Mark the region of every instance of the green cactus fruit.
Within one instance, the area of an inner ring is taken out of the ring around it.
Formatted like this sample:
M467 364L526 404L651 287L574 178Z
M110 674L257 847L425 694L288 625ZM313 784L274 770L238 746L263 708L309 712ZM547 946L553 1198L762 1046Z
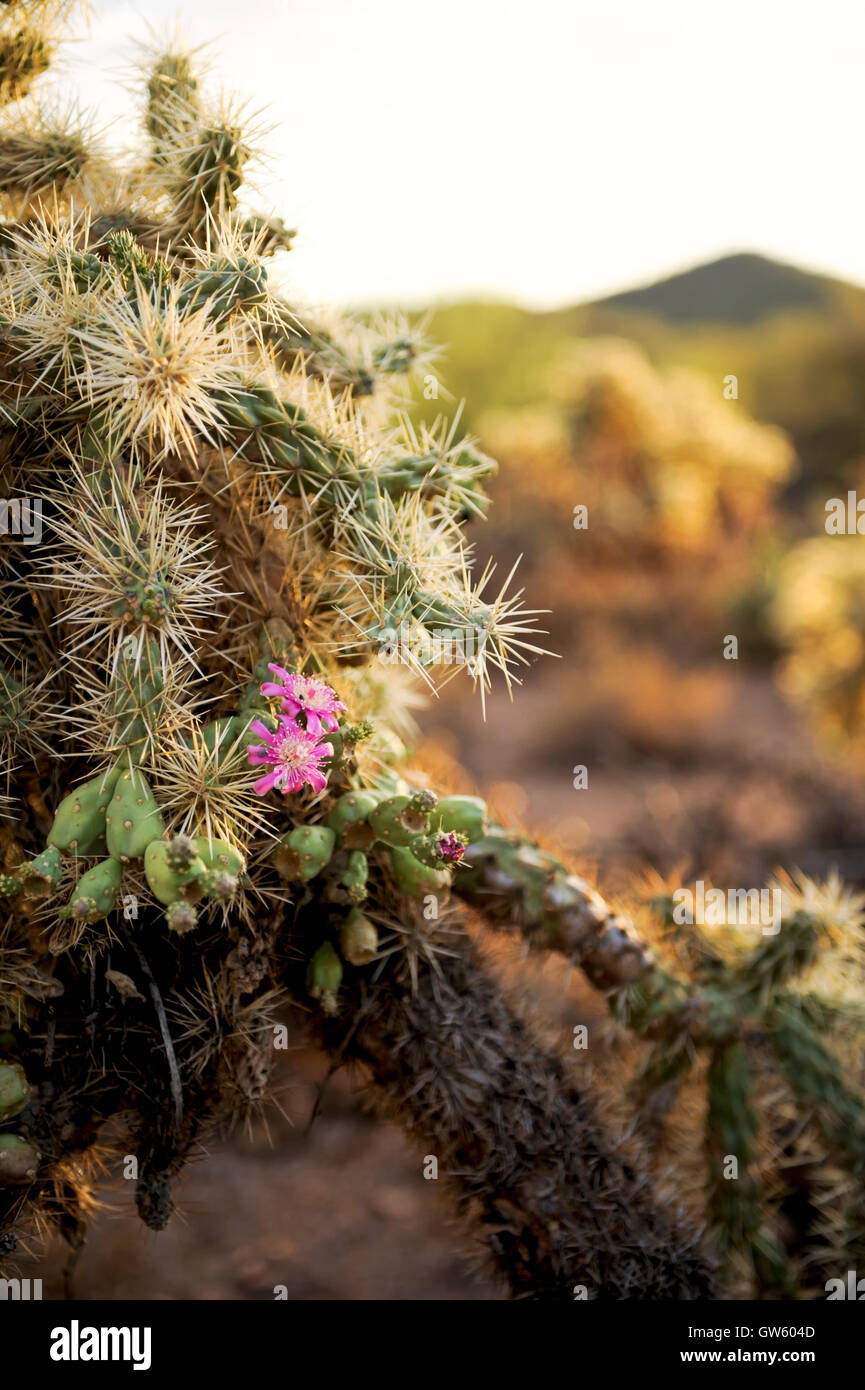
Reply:
M450 871L446 868L435 869L420 863L408 848L396 847L390 849L389 855L396 883L400 890L409 896L421 896L439 891L449 886L451 881Z
M110 855L124 863L142 857L150 843L161 836L164 828L162 818L150 785L140 770L129 768L120 774L106 816L107 845Z
M409 847L413 855L422 865L432 869L441 869L445 862L439 850L439 834L419 835L413 838Z
M29 1097L29 1088L25 1072L18 1063L2 1062L0 1066L0 1123L7 1121L26 1107Z
M329 861L334 851L336 837L333 830L326 825L299 826L280 841L273 855L273 862L279 874L286 879L306 882L317 876Z
M436 805L435 795L425 791L406 796L393 796L380 803L370 815L369 820L378 838L391 846L408 847L416 835L426 832L429 828L430 813Z
M485 802L480 798L473 796L451 796L439 800L431 819L433 825L445 832L456 832L467 836L470 844L478 840L486 834L486 824L487 810Z
M35 1178L38 1171L40 1156L34 1146L21 1136L9 1133L0 1135L0 1186L25 1184L30 1182Z
M366 899L369 868L367 856L360 850L353 850L348 855L348 863L341 875L339 881L340 886L345 889L353 902L360 903Z
M23 887L24 880L20 876L4 873L0 873L0 898L10 898L15 896L20 892Z
M238 886L238 879L224 870L205 869L198 880L204 893L211 898L223 902L227 902L231 900Z
M104 854L106 849L106 811L120 772L118 765L81 785L64 798L57 810L47 843L65 852L82 857Z
M164 857L167 867L174 872L184 872L190 869L198 857L198 848L195 840L187 836L178 834L167 842Z
M170 860L182 857L177 854L172 855L172 850L180 837L175 837L175 841L152 840L145 850L144 861L145 874L149 887L160 902L169 905L182 898L192 902L202 895L198 880L205 870L205 865L196 854L188 862L186 868L172 868ZM197 842L189 841L195 850Z
M122 867L115 858L108 858L95 865L81 876L68 904L65 914L79 921L95 922L105 917L115 908L122 878Z
M343 970L342 964L334 947L329 941L325 941L318 948L309 962L306 984L309 995L320 1002L323 1012L334 1015L337 1011L337 994L342 980Z
M367 965L378 953L378 934L375 925L355 907L347 916L340 929L340 949L344 959L354 966Z
M246 861L242 853L225 841L200 836L195 842L200 860L206 869L225 873L237 878L246 870Z
M21 873L24 880L24 891L26 896L33 898L48 897L59 885L62 874L61 850L55 845L49 845L44 851L22 868Z
M369 823L369 817L376 809L376 798L369 793L358 791L352 791L338 798L325 823L334 831L342 846L347 849L366 849L375 840L375 833Z
M198 921L197 910L190 902L177 899L167 907L165 915L167 924L170 930L181 935L193 930Z

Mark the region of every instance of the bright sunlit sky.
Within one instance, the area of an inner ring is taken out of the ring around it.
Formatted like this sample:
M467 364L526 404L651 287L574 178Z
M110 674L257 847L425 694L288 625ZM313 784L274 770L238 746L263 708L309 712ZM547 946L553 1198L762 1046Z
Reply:
M531 305L561 305L629 287L732 250L750 249L865 284L862 157L865 7L860 0L723 0L409 0L97 0L90 36L68 53L67 70L103 119L130 114L132 99L114 84L132 55L127 36L170 30L177 18L192 42L212 40L211 59L225 87L246 95L276 123L266 142L271 160L260 205L279 212L303 233L289 259L292 284L310 301L417 303L470 294L512 298Z

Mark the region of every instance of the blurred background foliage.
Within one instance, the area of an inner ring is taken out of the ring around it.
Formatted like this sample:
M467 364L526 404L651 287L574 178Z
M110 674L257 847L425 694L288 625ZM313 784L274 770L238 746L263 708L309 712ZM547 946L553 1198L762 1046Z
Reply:
M428 335L444 347L438 410L452 415L464 399L463 420L500 464L488 520L474 527L479 556L491 553L504 571L523 553L522 578L532 603L549 609L550 645L562 658L532 668L513 708L500 697L480 730L455 685L444 690L424 719L428 757L461 759L505 815L543 826L564 848L596 860L606 887L621 891L643 864L668 876L706 874L734 884L759 883L780 863L865 881L865 809L859 780L865 755L865 565L860 537L826 535L826 502L865 484L865 290L751 254L738 254L595 303L544 313L486 301L443 304L432 313ZM575 791L572 768L588 767L588 789ZM724 660L725 638L738 640L738 660ZM430 400L415 400L412 415L429 417ZM574 512L587 508L584 530Z

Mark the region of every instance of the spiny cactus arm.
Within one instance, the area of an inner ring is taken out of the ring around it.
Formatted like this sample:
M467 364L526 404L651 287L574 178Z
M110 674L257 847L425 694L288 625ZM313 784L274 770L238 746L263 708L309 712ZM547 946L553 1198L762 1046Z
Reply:
M11 755L16 751L33 751L35 747L45 747L44 738L40 731L40 717L46 702L46 692L40 681L32 678L19 679L0 662L0 750Z
M23 127L0 129L0 189L26 201L55 189L61 191L69 184L81 178L93 154L86 135L73 117L63 119L47 112Z
M22 100L29 94L33 85L49 68L55 56L58 40L72 12L87 8L76 0L6 0L0 12L0 104L4 105Z
M706 1146L709 1169L709 1209L718 1249L724 1257L735 1250L748 1252L762 1289L783 1297L792 1297L795 1287L786 1255L776 1237L766 1226L761 1213L759 1184L750 1169L754 1159L758 1132L757 1116L754 1112L748 1050L740 1039L722 1041L712 1048L708 1076L708 1103L706 1125ZM732 1160L737 1166L733 1175L725 1168Z
M629 918L615 912L585 880L569 872L566 867L523 835L493 825L488 833L469 844L454 884L454 892L478 909L495 927L518 930L535 950L556 950L580 965L592 983L602 990L613 990L634 984L653 973L655 967L649 952L636 936Z
M281 367L290 372L300 364L309 375L326 380L337 395L344 391L358 397L371 395L383 379L407 374L420 368L431 356L421 333L414 334L406 327L395 330L391 336L366 334L362 346L353 349L337 340L331 332L310 322L283 300L275 299L263 324L263 338Z
M238 193L244 181L247 167L253 156L255 136L237 105L224 101L214 108L205 108L176 91L174 97L161 105L158 113L159 139L155 152L156 164L163 186L173 205L173 224L176 242L208 247L218 239L218 229L234 220L238 205Z
M831 1053L821 1040L815 1020L823 1013L822 1001L787 992L778 992L771 1001L766 1017L771 1043L793 1092L804 1106L813 1107L818 1125L832 1146L847 1153L855 1174L865 1175L865 1103L862 1096L846 1084L838 1058Z
M145 50L146 58L144 65L146 76L145 101L145 127L151 142L151 159L158 166L170 163L180 132L194 128L200 115L200 76L193 52L178 44L162 50Z
M577 1090L558 1058L538 1046L482 967L473 944L461 934L449 933L440 953L417 968L415 985L393 970L357 991L353 1009L317 1023L316 1030L334 1060L361 1062L370 1073L373 1099L381 1113L401 1125L426 1154L437 1158L439 1174L455 1192L460 1206L484 1241L489 1261L519 1298L572 1300L577 1285L585 1285L587 1298L705 1298L714 1295L713 1275L694 1226L668 1207L622 1153L619 1142L606 1133L589 1098Z
M393 502L406 495L421 494L424 499L440 499L458 515L481 515L487 503L479 484L495 470L495 463L480 452L470 440L454 441L441 429L437 435L427 430L421 447L415 438L408 443L423 452L409 452L397 444L382 454L373 465L360 462L351 448L339 440L328 436L310 420L303 407L276 394L271 388L251 381L242 389L234 387L216 397L226 436L236 457L260 464L289 496L306 496L318 518L332 525L335 518L354 514L369 526L390 525L387 517L380 516L384 498ZM418 593L416 601L420 605L424 596Z

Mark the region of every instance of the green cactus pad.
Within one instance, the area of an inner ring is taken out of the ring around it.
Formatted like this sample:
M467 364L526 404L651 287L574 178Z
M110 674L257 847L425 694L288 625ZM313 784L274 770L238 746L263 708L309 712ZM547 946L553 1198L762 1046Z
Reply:
M17 1062L2 1062L0 1066L0 1123L4 1123L26 1107L29 1097L29 1088L26 1075L23 1069Z
M236 878L246 870L246 861L242 853L225 841L199 836L195 841L199 858L206 869L229 874Z
M406 796L393 796L380 803L370 815L369 820L378 838L390 846L408 847L416 835L424 833L429 829L430 812L435 805L435 797L430 793L422 792Z
M483 799L473 796L453 796L440 799L431 818L431 824L447 833L454 832L466 835L470 844L481 839L486 833L487 806Z
M333 830L325 825L298 827L280 841L273 855L273 861L278 873L288 879L306 882L317 876L329 861L333 853L336 838Z
M115 908L121 884L122 870L120 863L115 858L108 858L95 865L82 875L69 901L67 914L79 920L94 922L105 917Z
M36 898L49 896L60 884L62 873L61 850L55 845L49 845L43 852L22 868L21 875L24 880L24 891L26 896Z
M128 768L120 774L106 814L107 845L110 855L122 862L141 858L151 842L161 836L164 828L162 818L150 785L140 770Z
M421 896L440 891L450 885L451 879L450 871L446 868L437 870L420 863L408 848L396 847L389 850L389 855L395 880L400 891L410 896Z
M37 1149L19 1134L0 1134L0 1185L19 1185L29 1183L35 1178L38 1171L40 1156Z
M172 842L159 839L150 842L145 851L144 860L145 876L152 891L160 902L169 905L181 898L194 901L202 891L196 882L205 869L205 865L199 857L194 857L185 869L171 868Z
M57 810L47 843L65 852L82 857L104 854L106 850L106 812L120 773L120 767L116 766L83 784L64 798Z
M369 817L376 809L376 799L371 794L353 790L339 798L326 820L326 824L334 831L342 847L349 849L365 849L374 841L375 833L369 824Z

